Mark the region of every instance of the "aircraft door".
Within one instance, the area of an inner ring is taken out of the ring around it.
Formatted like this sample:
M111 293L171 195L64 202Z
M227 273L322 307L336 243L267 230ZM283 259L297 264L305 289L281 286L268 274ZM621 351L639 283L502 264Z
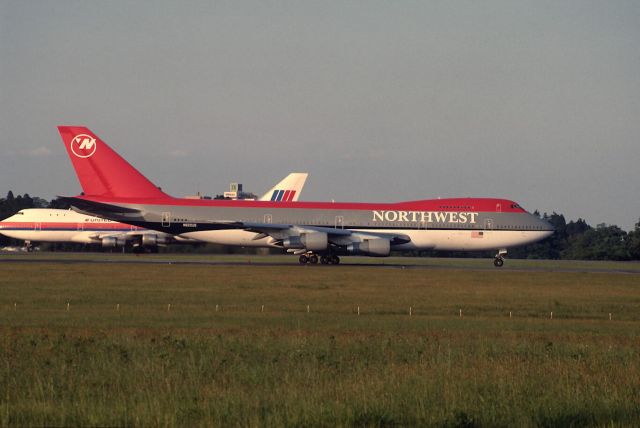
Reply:
M484 225L485 230L493 230L494 226L494 224L493 219L485 219L484 224Z
M264 217L264 223L268 224L272 224L272 214L265 214Z
M344 227L344 217L342 216L336 216L335 219L335 228L338 229L343 229Z
M83 231L84 229L84 224L82 223L77 223L77 231Z
M170 227L171 223L171 213L169 212L162 212L162 216L161 223L162 227Z
M34 226L34 230L37 231L41 231L41 223L35 223Z

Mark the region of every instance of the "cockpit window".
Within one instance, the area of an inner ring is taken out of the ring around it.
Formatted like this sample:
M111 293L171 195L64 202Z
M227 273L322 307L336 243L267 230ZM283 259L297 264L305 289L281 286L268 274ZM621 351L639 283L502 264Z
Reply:
M511 208L514 209L522 209L522 207L517 204L511 204Z

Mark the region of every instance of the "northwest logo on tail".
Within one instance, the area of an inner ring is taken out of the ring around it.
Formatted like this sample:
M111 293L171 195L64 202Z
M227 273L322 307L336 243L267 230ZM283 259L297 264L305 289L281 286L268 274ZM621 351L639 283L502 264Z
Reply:
M95 153L97 146L95 138L89 135L85 134L79 134L74 137L71 142L71 150L75 156L82 158L87 158L91 156Z

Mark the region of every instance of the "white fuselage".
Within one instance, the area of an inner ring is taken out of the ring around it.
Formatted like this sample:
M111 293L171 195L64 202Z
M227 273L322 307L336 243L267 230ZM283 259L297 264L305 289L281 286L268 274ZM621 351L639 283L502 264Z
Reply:
M10 217L0 222L0 233L10 238L32 242L72 243L91 244L101 243L105 239L113 238L119 246L136 236L146 233L151 233L155 235L170 236L161 232L151 231L135 226L83 214L71 210L34 208L22 210Z

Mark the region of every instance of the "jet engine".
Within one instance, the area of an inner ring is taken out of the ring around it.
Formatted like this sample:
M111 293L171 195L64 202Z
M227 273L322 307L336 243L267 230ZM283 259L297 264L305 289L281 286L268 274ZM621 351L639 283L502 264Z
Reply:
M390 241L386 239L381 238L372 239L364 240L361 242L355 242L347 245L347 253L355 255L362 255L384 257L390 255Z
M120 246L124 246L126 242L124 239L118 239L117 237L109 236L107 237L102 238L101 243L103 248L114 248Z
M153 234L144 234L141 238L141 245L144 247L154 247L159 245L163 245L167 243L167 240L165 236L160 236Z
M321 232L310 232L308 233L302 233L298 236L291 236L283 240L283 247L287 249L305 249L311 251L322 251L327 249L328 245L328 237L327 233Z

